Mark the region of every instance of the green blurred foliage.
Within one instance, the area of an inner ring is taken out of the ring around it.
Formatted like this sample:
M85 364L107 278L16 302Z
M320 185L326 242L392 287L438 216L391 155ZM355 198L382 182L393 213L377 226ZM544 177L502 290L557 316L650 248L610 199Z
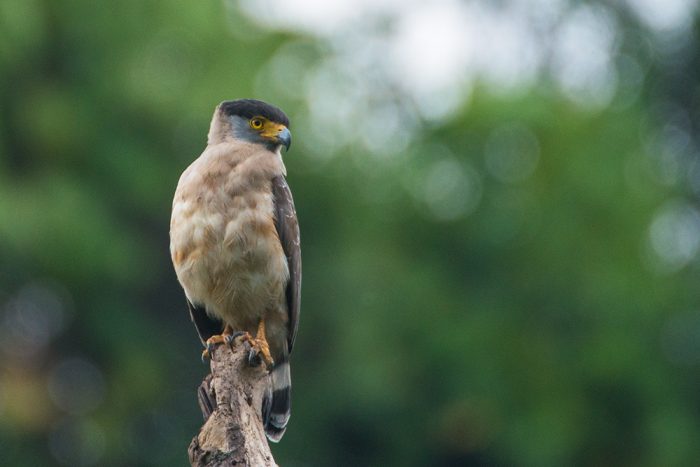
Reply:
M671 272L656 266L649 238L650 224L664 206L690 210L684 185L660 183L640 136L653 131L653 92L628 106L596 112L581 110L556 94L545 79L526 93L496 97L478 87L469 106L445 121L420 125L409 148L394 157L378 157L352 144L327 157L307 125L294 130L295 145L285 157L302 227L304 275L301 327L293 360L293 415L285 440L272 448L280 465L694 465L700 463L698 410L700 326L697 259ZM256 77L279 48L300 43L311 63L324 55L322 40L266 31L244 20L230 3L146 1L117 2L6 0L0 4L0 259L0 465L185 465L187 446L202 422L194 391L206 371L168 255L169 204L180 172L202 151L213 106L225 99L252 95L281 105L293 119L307 111L302 96L281 96L256 84ZM522 175L488 150L511 137L534 144L531 174ZM661 62L646 79L658 85L668 79Z

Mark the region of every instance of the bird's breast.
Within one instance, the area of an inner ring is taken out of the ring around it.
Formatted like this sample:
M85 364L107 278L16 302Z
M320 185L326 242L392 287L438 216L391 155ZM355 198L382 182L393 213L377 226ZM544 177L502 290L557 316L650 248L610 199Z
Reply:
M173 217L171 223L171 253L177 276L190 300L205 305L208 312L233 324L254 320L271 307L283 296L288 273L287 262L277 234L274 222L274 201L269 183L256 186L233 186L227 189L224 182L213 189L203 189L190 195L177 193L173 205Z

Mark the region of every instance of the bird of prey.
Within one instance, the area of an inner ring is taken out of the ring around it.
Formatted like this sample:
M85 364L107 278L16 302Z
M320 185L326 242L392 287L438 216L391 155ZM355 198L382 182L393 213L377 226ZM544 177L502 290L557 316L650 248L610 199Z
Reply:
M204 345L203 357L209 356L214 344L232 344L233 338L242 335L251 345L250 364L265 362L270 372L270 382L262 409L266 434L270 440L278 442L284 433L290 416L290 392L291 386L289 360L297 332L300 307L301 261L298 223L291 192L285 179L286 169L281 156L281 147L289 149L291 138L288 117L278 108L258 100L241 99L219 103L212 118L205 150L181 175L174 197L170 227L170 251L177 277L184 290L192 320Z

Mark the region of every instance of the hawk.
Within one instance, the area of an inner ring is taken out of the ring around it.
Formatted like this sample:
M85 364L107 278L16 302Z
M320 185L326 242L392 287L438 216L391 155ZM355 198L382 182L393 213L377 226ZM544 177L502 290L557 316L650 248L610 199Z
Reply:
M283 436L290 416L290 395L291 385L289 359L296 337L300 308L301 260L298 222L290 189L285 179L286 169L281 156L281 147L289 149L291 138L288 117L278 108L258 100L241 99L219 103L212 118L205 150L181 175L174 195L170 228L170 253L177 277L184 290L191 317L204 346L203 358L209 356L214 345L222 343L232 344L234 337L241 335L251 343L250 363L255 364L263 360L270 371L270 382L262 409L266 433L269 439L276 442Z

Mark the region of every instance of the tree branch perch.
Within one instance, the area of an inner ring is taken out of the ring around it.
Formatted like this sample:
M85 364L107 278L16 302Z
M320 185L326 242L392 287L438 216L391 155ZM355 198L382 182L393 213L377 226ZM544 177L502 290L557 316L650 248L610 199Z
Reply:
M213 351L211 357L211 374L207 375L198 390L198 399L205 421L198 435L193 438L188 450L190 463L194 467L259 466L276 467L265 434L262 417L262 398L270 377L263 364L252 368L247 362L248 346L236 340L233 350L226 345L219 345Z

